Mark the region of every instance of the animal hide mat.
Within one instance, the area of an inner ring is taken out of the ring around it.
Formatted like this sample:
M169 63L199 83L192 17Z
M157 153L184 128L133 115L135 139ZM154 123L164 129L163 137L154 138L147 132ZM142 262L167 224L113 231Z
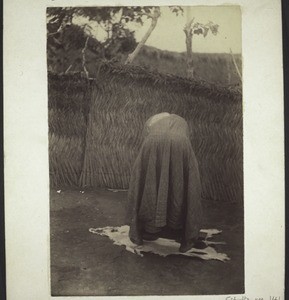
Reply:
M142 256L144 252L153 253L165 257L169 255L181 255L189 257L194 257L199 258L205 260L218 260L224 262L231 259L224 253L220 253L216 251L212 245L217 244L226 244L223 242L217 242L210 240L215 235L221 233L221 231L216 229L203 229L200 231L206 234L204 242L206 243L207 247L203 249L197 249L193 248L188 251L184 253L179 252L179 248L180 244L174 240L163 238L159 238L154 241L144 241L144 244L140 246L133 244L130 240L128 236L129 226L125 225L124 226L116 227L92 228L89 229L90 232L101 236L106 236L113 241L113 244L121 246L125 246L126 250L137 255Z

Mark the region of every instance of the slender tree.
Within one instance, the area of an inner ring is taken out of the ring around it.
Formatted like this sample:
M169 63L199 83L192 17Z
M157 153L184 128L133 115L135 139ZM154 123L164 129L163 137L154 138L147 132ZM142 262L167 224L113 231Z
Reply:
M217 35L218 31L219 25L214 23L210 21L209 22L205 24L197 22L195 22L195 18L191 18L191 7L187 7L186 13L187 15L187 21L185 25L184 30L186 37L187 60L187 76L192 79L195 75L195 73L193 61L193 57L192 44L194 34L199 35L202 34L205 38L210 31L213 35Z
M138 54L143 46L144 46L149 37L155 28L157 24L158 18L159 18L161 14L160 11L160 7L155 7L153 11L153 12L148 13L144 14L149 18L151 19L151 24L148 30L132 53L128 55L127 60L125 61L125 65L126 64L132 63L132 62Z

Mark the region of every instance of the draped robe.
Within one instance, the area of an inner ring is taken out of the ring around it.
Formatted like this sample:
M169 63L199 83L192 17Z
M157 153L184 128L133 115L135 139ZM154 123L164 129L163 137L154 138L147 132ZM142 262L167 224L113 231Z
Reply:
M137 157L132 169L128 195L127 223L130 227L129 237L137 241L142 241L141 234L143 230L150 232L155 232L166 226L177 230L182 229L184 240L189 240L197 237L202 224L201 184L197 161L189 137L189 129L185 120L179 116L172 114L168 114L151 123L152 117L145 123L144 130L144 139Z

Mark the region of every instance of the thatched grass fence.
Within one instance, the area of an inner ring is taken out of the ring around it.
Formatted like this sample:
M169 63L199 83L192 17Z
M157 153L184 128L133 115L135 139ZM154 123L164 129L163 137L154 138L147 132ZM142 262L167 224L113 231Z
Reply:
M199 162L204 198L222 201L239 202L243 201L243 161L242 120L242 94L238 91L216 86L205 82L194 81L178 77L149 72L139 67L123 66L107 63L103 63L98 66L94 80L89 80L77 74L71 75L55 75L49 74L49 94L50 182L53 187L76 186L83 188L100 187L123 189L128 188L131 168L141 143L141 135L143 126L147 118L154 114L165 111L177 114L183 117L188 121L191 132L191 140Z

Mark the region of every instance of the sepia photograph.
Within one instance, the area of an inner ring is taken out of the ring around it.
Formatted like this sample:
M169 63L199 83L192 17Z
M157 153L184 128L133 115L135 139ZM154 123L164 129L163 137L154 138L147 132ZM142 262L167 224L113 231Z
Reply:
M284 300L285 253L284 186L284 112L281 1L247 0L190 0L146 2L90 0L4 0L3 61L4 170L5 260L6 292L8 300L72 300L122 298L221 300Z
M105 296L202 295L244 294L244 223L243 152L242 15L240 5L221 6L142 6L46 7L49 152L50 246L50 280L52 296Z

